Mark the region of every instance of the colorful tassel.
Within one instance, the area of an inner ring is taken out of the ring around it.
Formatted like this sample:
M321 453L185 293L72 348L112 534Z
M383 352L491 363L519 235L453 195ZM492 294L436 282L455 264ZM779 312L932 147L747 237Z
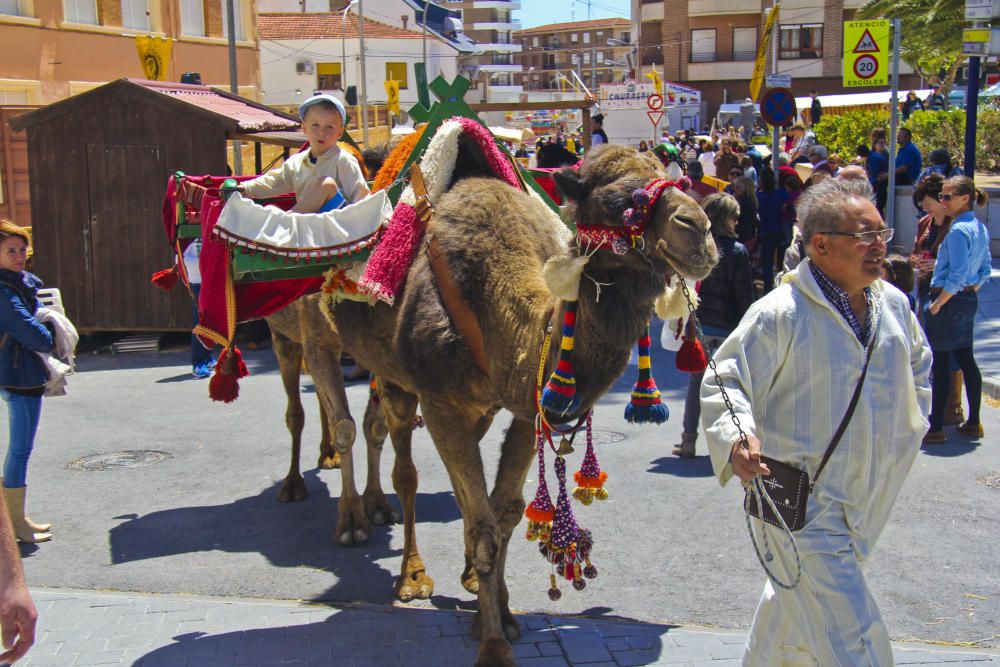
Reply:
M585 505L590 505L594 499L603 500L608 499L608 492L603 488L608 476L606 472L602 471L598 462L593 444L592 431L592 413L588 413L586 422L587 438L587 446L585 455L580 468L574 475L577 486L573 492L573 497Z
M556 575L571 581L574 589L582 590L586 587L585 570L596 576L597 572L589 562L594 540L589 530L579 528L569 502L566 487L566 463L562 457L557 457L554 466L559 483L559 492L550 540L539 543L539 551L555 568ZM552 575L549 598L556 601L561 595L556 584L556 578ZM587 569L581 564L587 563Z
M660 393L651 372L650 345L651 345L648 324L645 331L638 341L639 356L638 361L639 376L631 395L631 400L625 411L625 419L632 423L664 423L669 417L669 411L666 405L661 402Z
M573 414L579 406L579 399L576 393L576 383L573 370L572 355L574 344L574 336L576 320L577 302L569 301L565 304L564 320L559 357L556 368L552 373L542 393L541 400L542 409L554 414L561 415Z
M169 291L174 287L178 279L178 272L176 264L170 268L155 272L152 276L150 282L157 287Z
M707 358L703 346L699 340L688 336L684 336L682 345L676 356L675 364L677 369L684 372L695 373L699 373L704 372L707 368Z
M540 430L537 434L538 468L539 473L538 488L534 499L526 508L524 513L529 521L526 537L529 541L540 540L544 543L550 539L555 512L555 508L550 497L545 476L544 453L544 443L545 439L543 434Z
M234 346L224 350L217 361L216 369L209 383L209 393L212 400L229 403L237 399L239 395L239 389L238 380L248 375L249 371L238 348Z

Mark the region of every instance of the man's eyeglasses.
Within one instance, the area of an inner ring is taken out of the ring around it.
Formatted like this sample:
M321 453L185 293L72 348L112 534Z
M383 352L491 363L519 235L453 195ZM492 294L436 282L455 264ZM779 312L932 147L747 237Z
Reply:
M882 242L887 244L893 237L894 233L893 229L878 230L852 233L848 232L825 231L820 233L837 236L854 237L859 244L869 245L877 240L881 240Z

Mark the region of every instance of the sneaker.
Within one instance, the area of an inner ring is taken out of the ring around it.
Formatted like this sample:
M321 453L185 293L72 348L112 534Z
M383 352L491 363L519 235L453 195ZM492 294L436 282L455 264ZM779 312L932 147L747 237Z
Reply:
M217 364L217 360L213 358L205 365L210 369L214 369L215 368Z
M206 363L194 367L192 373L193 377L201 379L206 378L210 376L212 372L212 368Z
M956 432L966 436L969 436L975 438L980 438L984 437L984 431L982 423L972 424L965 422L956 428Z
M941 431L930 431L923 437L923 444L940 444L947 443L948 439L944 431L940 430Z

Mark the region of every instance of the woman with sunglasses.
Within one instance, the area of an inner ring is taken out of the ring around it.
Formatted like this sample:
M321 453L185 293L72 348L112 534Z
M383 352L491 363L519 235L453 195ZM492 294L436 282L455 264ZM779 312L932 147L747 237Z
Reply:
M931 300L923 314L926 334L933 353L932 411L930 417L930 429L924 439L925 444L947 443L943 425L950 386L950 362L952 355L963 373L969 407L968 420L956 428L959 433L981 439L984 433L980 418L982 378L973 355L973 332L978 303L977 292L991 275L991 258L989 247L989 234L984 224L977 219L973 211L975 206L984 206L989 199L968 176L957 176L945 180L940 196L942 206L954 222L939 248L930 285Z

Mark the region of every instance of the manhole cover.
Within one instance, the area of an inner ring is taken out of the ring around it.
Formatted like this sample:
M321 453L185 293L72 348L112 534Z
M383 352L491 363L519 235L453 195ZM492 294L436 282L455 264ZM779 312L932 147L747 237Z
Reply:
M618 432L593 430L593 440L595 444L611 444L620 442L626 439L625 435Z
M977 481L982 484L992 488L1000 490L1000 471L991 471L977 476Z
M161 451L149 450L130 450L116 452L88 455L72 461L68 467L73 470L88 471L101 471L117 469L142 467L155 464L172 457L170 453Z

